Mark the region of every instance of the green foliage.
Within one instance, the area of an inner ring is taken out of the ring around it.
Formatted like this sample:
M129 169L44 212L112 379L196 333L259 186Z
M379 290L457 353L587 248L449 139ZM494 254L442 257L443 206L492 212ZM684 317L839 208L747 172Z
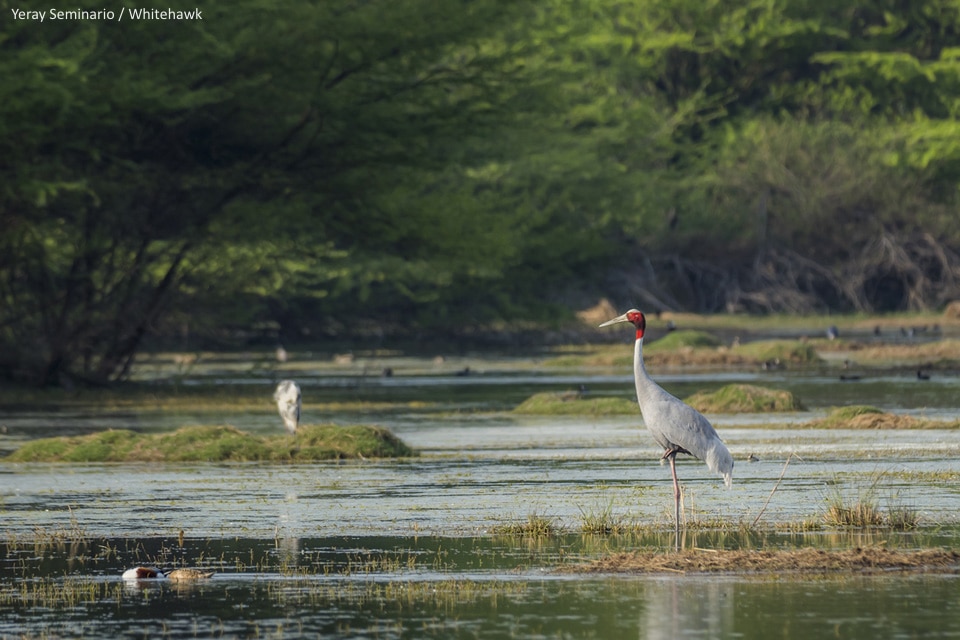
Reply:
M752 385L740 384L731 384L723 387L714 392L699 392L687 398L685 402L703 413L749 413L802 411L803 407L797 398L789 391L769 389Z
M316 301L339 298L339 313L359 300L372 306L378 295L391 307L437 302L435 289L500 273L498 264L514 255L513 230L484 214L457 183L462 210L450 217L451 198L425 195L459 176L459 141L467 128L477 137L496 127L498 104L511 99L502 54L478 46L487 33L512 15L500 2L443 3L432 1L303 4L248 2L206 10L204 22L133 21L117 26L95 21L65 21L46 28L24 22L14 24L15 34L1 41L0 128L5 189L0 195L0 273L0 340L5 374L46 384L75 378L99 383L123 377L144 337L173 307L199 314L198 324L248 326L267 310L263 300L278 299L275 314L316 312ZM189 318L168 315L179 327Z
M956 224L959 176L960 8L940 0L895 5L874 1L849 6L817 0L621 1L377 0L361 3L246 0L205 9L203 22L5 21L0 58L0 375L39 384L105 383L125 377L137 352L152 334L227 339L267 322L287 337L429 331L461 335L528 320L556 326L600 297L638 299L657 308L778 312L907 310L937 307L960 296L960 228Z
M288 436L257 437L228 426L185 427L171 433L159 434L140 434L127 430L110 430L84 436L47 438L28 442L3 460L10 462L197 462L252 461L275 462L306 462L336 459L399 457L414 456L415 452L388 430L380 427L356 425L348 426L321 425L301 427L293 439Z

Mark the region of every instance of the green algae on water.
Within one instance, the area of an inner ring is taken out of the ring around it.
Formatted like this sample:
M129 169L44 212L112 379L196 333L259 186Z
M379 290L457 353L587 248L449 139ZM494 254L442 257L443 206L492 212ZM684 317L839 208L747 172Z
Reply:
M7 462L157 462L238 461L301 462L362 458L405 457L416 455L414 451L388 430L382 427L362 425L343 426L331 425L302 426L294 437L283 435L262 437L247 433L228 425L208 426L184 427L171 433L157 434L142 434L127 430L110 430L82 436L46 438L29 442L3 460Z

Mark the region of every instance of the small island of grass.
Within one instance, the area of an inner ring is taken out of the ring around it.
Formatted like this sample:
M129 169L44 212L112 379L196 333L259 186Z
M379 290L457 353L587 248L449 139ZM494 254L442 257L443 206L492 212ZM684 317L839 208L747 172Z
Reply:
M128 430L109 430L82 436L44 438L27 443L2 460L8 462L182 462L212 461L310 462L341 459L403 457L416 455L414 451L388 430L382 427L359 425L348 426L326 425L302 426L294 437L283 435L262 437L241 431L231 425L183 427L171 433L143 434Z
M951 429L960 428L960 420L948 421L922 418L885 412L875 407L863 405L852 405L833 409L826 417L806 423L802 426L809 428L834 429L934 429L938 428Z
M746 384L731 384L723 387L714 392L699 392L687 398L685 402L703 413L756 413L802 411L803 407L797 398L790 391L772 389Z
M578 415L601 416L624 415L639 415L639 409L636 403L632 398L607 397L585 397L581 394L574 392L565 392L557 393L545 392L533 395L515 408L513 413L537 415Z
M669 333L663 337L650 343L646 347L646 351L662 351L682 349L705 348L715 348L721 345L720 339L709 333L697 330L681 330Z

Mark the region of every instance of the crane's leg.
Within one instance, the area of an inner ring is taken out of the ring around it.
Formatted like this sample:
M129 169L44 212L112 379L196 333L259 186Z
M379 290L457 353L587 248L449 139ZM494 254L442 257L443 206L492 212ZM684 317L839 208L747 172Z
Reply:
M679 536L680 524L680 513L681 491L676 471L675 460L678 450L672 449L666 451L663 457L668 459L672 474L675 502L675 531Z

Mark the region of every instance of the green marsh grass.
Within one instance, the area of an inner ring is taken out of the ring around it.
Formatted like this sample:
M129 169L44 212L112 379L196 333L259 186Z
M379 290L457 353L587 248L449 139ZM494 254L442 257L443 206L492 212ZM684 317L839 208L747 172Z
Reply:
M876 503L862 498L858 498L851 502L846 502L841 497L829 500L824 517L825 522L831 526L865 528L883 526L884 518Z
M631 525L621 516L613 514L612 502L602 509L596 511L592 510L589 511L579 506L580 514L580 531L585 534L600 535L613 535L625 533L630 530Z
M902 531L911 531L920 528L921 519L918 511L906 505L897 503L889 506L886 514L885 521L886 525L895 530Z
M844 493L838 481L831 483L831 487L825 498L825 510L822 519L827 526L864 529L869 528L887 528L897 530L911 530L919 527L920 517L918 512L894 499L890 499L887 511L881 510L879 496L886 473L875 473L868 484L854 487L852 491Z

